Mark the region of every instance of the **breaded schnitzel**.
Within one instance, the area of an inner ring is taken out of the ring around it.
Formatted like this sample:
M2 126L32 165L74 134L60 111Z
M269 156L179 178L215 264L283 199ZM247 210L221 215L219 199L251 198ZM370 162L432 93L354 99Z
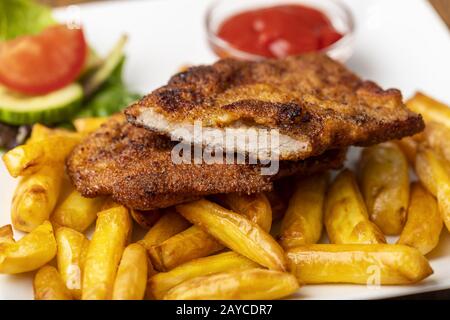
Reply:
M172 77L166 86L161 87L127 109L126 114L130 122L183 141L225 149L229 152L246 152L253 155L257 154L259 146L253 145L246 149L238 145L230 147L207 136L199 138L193 137L192 128L193 121L202 121L202 126L213 132L227 129L258 128L277 129L280 133L280 159L297 160L321 154L331 148L344 148L350 145L365 146L414 134L423 130L424 124L421 116L408 110L403 103L400 91L393 89L384 90L371 81L364 81L349 71L345 67L322 54L312 53L278 60L267 60L256 62L248 62L226 59L209 66L200 66L191 68Z
M174 164L171 160L171 150L176 143L165 137L128 123L122 114L113 117L105 124L74 149L67 161L68 173L78 190L83 196L92 197L111 194L114 200L133 209L148 210L166 207L199 198L211 194L236 192L243 193L254 193L271 190L273 179L294 173L307 174L341 166L345 156L345 150L330 150L324 155L297 162L285 161L280 163L280 172L276 177L261 175L259 165L219 164Z

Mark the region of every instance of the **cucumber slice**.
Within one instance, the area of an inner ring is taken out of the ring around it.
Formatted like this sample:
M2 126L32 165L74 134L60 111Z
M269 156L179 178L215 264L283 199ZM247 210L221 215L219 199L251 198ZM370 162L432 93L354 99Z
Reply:
M108 55L104 60L103 64L83 81L83 86L85 95L89 96L97 90L110 76L123 59L124 55L124 48L127 41L127 35L122 35L116 44Z
M34 96L23 95L9 90L0 86L0 121L14 125L30 124L39 122L45 124L50 124L59 122L70 118L80 107L83 96L83 90L81 85L77 83L73 83L61 89L44 95Z

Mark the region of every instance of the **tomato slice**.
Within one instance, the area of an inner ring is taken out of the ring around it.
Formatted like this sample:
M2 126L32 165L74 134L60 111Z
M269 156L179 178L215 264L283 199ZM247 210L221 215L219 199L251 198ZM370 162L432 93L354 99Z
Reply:
M22 36L12 40L0 43L0 83L12 90L27 94L44 94L61 88L73 82L80 73L84 65L87 55L87 46L82 29L70 29L63 25L53 25L36 35Z

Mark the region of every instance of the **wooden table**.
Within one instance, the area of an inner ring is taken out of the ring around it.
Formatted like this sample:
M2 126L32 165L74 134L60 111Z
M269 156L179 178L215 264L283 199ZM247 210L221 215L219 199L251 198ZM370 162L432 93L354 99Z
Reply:
M440 291L433 292L402 297L396 298L396 300L404 300L409 299L420 300L424 299L429 300L450 300L450 290L444 290ZM445 22L450 30L450 0L428 0L433 6ZM61 6L78 3L92 2L92 0L40 0L40 2L54 6ZM102 0L95 0L100 1Z

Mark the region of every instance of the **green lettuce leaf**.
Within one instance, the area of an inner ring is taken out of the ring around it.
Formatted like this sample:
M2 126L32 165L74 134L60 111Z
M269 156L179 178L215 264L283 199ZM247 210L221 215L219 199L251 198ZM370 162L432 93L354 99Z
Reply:
M30 0L0 0L0 41L14 38L18 36L29 34L35 34L40 32L48 26L55 23L50 8L36 3Z
M140 98L140 95L129 91L124 84L122 77L122 72L125 59L123 59L110 76L96 93L86 101L82 109L79 114L77 114L76 118L85 117L103 117L111 115L122 110L130 104Z

